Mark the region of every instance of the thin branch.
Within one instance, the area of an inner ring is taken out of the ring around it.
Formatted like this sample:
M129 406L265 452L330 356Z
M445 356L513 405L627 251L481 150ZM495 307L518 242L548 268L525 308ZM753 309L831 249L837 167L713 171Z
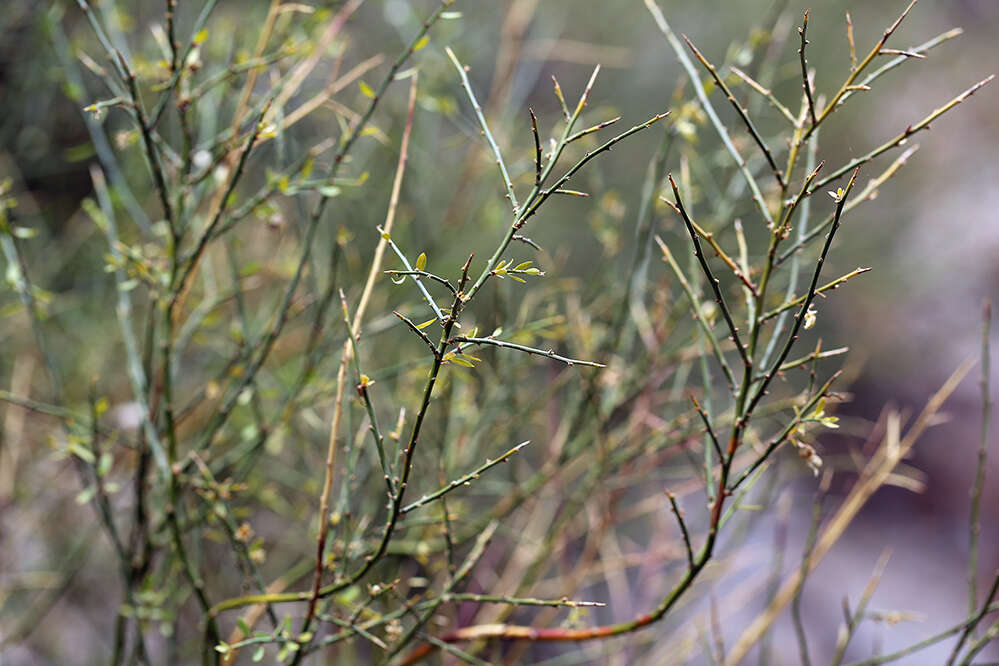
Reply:
M695 222L691 219L691 223L697 233L707 241L714 251L717 257L721 259L730 269L737 278L742 282L752 295L758 298L759 293L757 288L733 259L723 250L715 239L713 233L705 231ZM673 206L672 202L663 200L669 205ZM678 209L674 207L674 210L679 213Z
M847 647L857 628L864 618L867 607L886 569L891 553L891 548L885 548L878 560L858 603L856 609L852 614L846 613L846 620L845 631L840 631L834 655L829 666L840 666L846 651Z
M424 277L436 281L444 286L454 295L456 294L456 290L449 280L440 276L428 272L424 270L415 269L413 270L388 270L384 271L385 274L392 275L409 276Z
M821 294L827 291L834 290L854 277L873 270L871 267L863 268L858 266L858 268L816 289L815 294ZM777 316L783 312L799 305L807 298L807 294L805 294L785 303L778 307L767 312L760 317L760 321L763 322Z
M539 134L537 119L533 109L529 107L529 111L532 124L532 131L535 143L535 187L540 187L542 171L542 151Z
M729 70L733 72L755 91L767 98L771 105L775 107L792 125L797 126L798 122L788 108L776 98L771 90L763 86L736 66L730 65Z
M681 510L678 505L675 496L672 492L667 491L666 494L671 506L671 509L675 516L679 525L686 550L688 565L691 568L695 566L694 554L692 548L688 529Z
M464 601L480 603L490 603L531 606L566 607L574 608L581 607L606 607L607 603L587 601L577 601L566 599L551 600L531 598L522 598L470 593L452 593L444 596L446 601Z
M837 92L821 112L801 138L802 141L806 140L815 129L820 125L851 91L858 77L882 50L889 38L899 26L918 0L912 0L903 12L889 28L885 30L881 39L861 62L855 67ZM802 39L804 45L804 35L802 31Z
M392 240L389 232L378 226L377 228L382 238L394 252L401 261L405 267L405 273L409 275L417 286L427 303L431 308L434 313L437 320L442 322L445 320L445 316L420 279L420 275L413 267L405 255Z
M782 189L787 187L780 169L777 165L770 150L762 136L750 118L747 111L736 99L722 77L717 72L715 67L703 56L686 35L681 35L695 56L708 71L746 126L750 134L762 152L775 178Z
M805 10L803 18L802 26L797 29L800 36L800 45L798 52L801 70L801 74L803 82L802 86L806 96L809 114L813 128L818 124L813 97L805 52L806 46L809 43L806 38L806 34L808 22L809 11Z
M973 633L977 626L988 613L989 609L999 592L999 571L995 572L993 582L982 606L972 617L971 620L964 629L953 649L946 663L946 666L952 666L957 658L966 641ZM976 651L972 649L961 663L969 663L971 658Z
M969 554L968 567L969 613L973 613L977 607L977 590L980 525L980 509L985 480L989 435L991 420L990 374L991 370L990 340L991 320L991 301L986 299L983 308L981 330L981 375L979 384L982 398L981 435L975 479L971 492L971 501L969 521Z
M705 427L705 432L708 434L719 460L724 460L724 455L717 437L713 429L708 416L695 397L692 393L688 396L699 415Z
M603 364L591 361L570 358L557 355L552 349L544 350L497 339L489 337L484 338L476 337L458 336L448 341L448 344L456 343L463 344L474 344L478 345L482 344L511 349L524 352L535 355L541 356L564 363L569 366L578 365L601 368L607 367Z
M902 133L863 156L856 158L822 180L815 184L811 192L822 188L846 174L894 147L901 145L912 135L924 129L929 129L931 121L932 122L967 99L995 78L994 74L982 80L934 111L914 125L908 126Z
M693 85L694 90L703 109L733 159L751 191L752 197L768 227L773 228L774 222L763 195L752 173L731 139L728 133L707 97L702 85ZM677 56L688 75L691 81L698 81L699 77L696 69L687 54L683 46L676 37L655 0L643 0L658 27Z
M481 129L492 151L506 187L508 197L515 215L519 212L519 206L509 174L500 150L489 128L480 106L473 91L467 75L467 68L460 63L450 47L445 47L445 52L458 72L464 89L472 105Z
M817 261L810 286L805 299L795 317L784 347L770 370L761 382L756 394L751 400L745 413L751 413L755 407L766 393L766 389L785 361L796 340L801 327L804 321L804 315L814 299L821 271L836 233L839 228L843 208L859 172L859 167L853 175L845 188L841 188L835 193L836 201L836 210L833 224L827 236L825 244Z
M438 355L438 351L435 345L422 329L408 318L397 311L393 311L393 314L401 320L415 333L427 344L432 354L436 356Z
M505 462L529 444L529 440L521 443L508 450L495 460L488 460L474 470L452 481L448 484L433 492L425 495L400 510L400 517L444 496L457 488L467 485L478 478L481 474L498 465Z
M688 298L696 320L709 342L715 357L718 361L727 380L730 391L735 391L735 380L717 340L710 326L701 310L701 305L690 284L668 247L660 237L656 234L655 239L663 254L663 258L673 271Z
M814 351L807 355L795 360L786 362L780 367L780 372L784 372L791 369L813 362L813 361L841 355L849 352L850 347L842 347L824 351Z
M848 213L859 205L876 197L878 193L878 188L898 171L919 148L918 143L905 151L883 172L878 176L870 180L861 192L851 198L844 209L844 214ZM830 214L824 221L810 230L800 226L797 240L780 255L775 261L775 265L779 266L792 257L805 245L817 238L832 224L834 215ZM810 197L806 197L803 203L807 206L810 202ZM811 141L814 141L817 135L813 135Z
M854 32L852 18L850 12L846 10L845 14L847 39L849 44L850 66L851 73L857 69L857 60L854 36Z
M725 302L720 290L719 282L714 276L705 258L699 241L699 237L683 205L678 188L671 174L669 174L668 179L671 185L675 199L675 206L683 220L694 247L694 252L714 294L716 303L721 311L729 329L730 337L734 343L746 368L751 368L753 364L747 353L746 349L741 341L730 311Z

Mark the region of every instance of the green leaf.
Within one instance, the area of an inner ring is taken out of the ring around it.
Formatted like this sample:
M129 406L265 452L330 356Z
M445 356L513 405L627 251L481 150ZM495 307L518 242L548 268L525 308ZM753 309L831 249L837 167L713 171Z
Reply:
M96 491L95 486L89 486L78 493L75 498L75 502L79 505L83 505L88 503L93 497Z
M265 647L261 644L254 652L252 656L252 662L261 662L265 654Z
M363 95L369 98L374 99L376 95L373 89L363 80L359 82L359 87Z
M436 317L416 326L418 327L417 328L421 330L427 327L432 324L436 321Z
M416 269L421 271L425 269L427 261L426 253L421 253L416 260L415 267L416 265Z
M429 35L425 35L415 43L412 48L413 52L419 51L425 47L429 42Z
M533 265L533 261L525 261L515 267L514 270L519 271L525 270L529 268Z
M97 475L100 477L105 477L111 469L113 461L112 454L105 452L101 454L97 467Z
M192 41L194 45L199 45L205 42L209 34L207 29L203 29L194 35Z
M338 196L341 191L339 187L331 185L327 185L318 188L318 192L324 197L328 198L332 198Z

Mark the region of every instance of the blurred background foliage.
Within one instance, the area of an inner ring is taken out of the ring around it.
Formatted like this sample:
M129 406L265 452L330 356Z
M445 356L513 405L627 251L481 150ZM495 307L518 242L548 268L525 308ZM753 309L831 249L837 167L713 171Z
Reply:
M591 99L592 118L622 115L628 127L668 108L683 150L704 150L721 164L728 159L689 96L689 84L641 1L555 0L459 0L414 61L421 79L409 165L399 210L399 242L413 255L426 251L432 266L461 266L470 250L486 256L509 221L505 200L444 47L461 57L519 185L534 177L528 105L550 131L560 114L549 76L555 73L565 91L581 91L595 63L604 67ZM819 304L818 330L827 347L851 345L852 400L839 408L844 435L863 436L887 402L917 409L960 360L977 352L980 303L999 294L999 113L999 90L992 86L912 140L921 148L875 200L847 219L828 276L866 265L875 268ZM133 124L114 108L97 118L82 107L110 96L90 70L109 66L76 3L5 0L0 8L0 178L11 180L18 222L38 234L23 246L69 402L85 409L94 384L123 427L132 419L114 315L117 289L105 267L107 246L83 203L95 197L90 170L100 149L116 152L124 179L142 199L118 199L123 237L138 244L156 229L158 210ZM118 597L97 592L116 585L113 562L68 465L52 461L51 424L6 404L0 475L0 610L5 630L37 615L38 625L22 643L3 647L11 663L104 663ZM905 645L948 625L965 612L966 511L979 425L979 395L969 380L949 408L952 420L929 434L909 464L921 471L922 491L883 489L821 568L804 599L817 655L828 654L835 643L841 596L858 593L884 545L895 553L874 605L925 615L924 624L865 628L858 654ZM634 249L633 225L646 165L662 138L658 129L624 143L570 184L594 196L554 200L527 234L543 248L544 289L528 290L504 280L476 304L475 321L484 331L516 321L517 340L587 359L609 334L600 315L615 309ZM965 33L878 82L878 95L859 95L823 128L823 159L836 166L870 150L998 67L999 4L989 0L959 0L920 4L898 32L897 45L916 45L956 25ZM403 82L393 86L347 165L335 205L320 230L312 279L323 283L335 268L358 283L365 273L390 191L406 104ZM712 61L752 69L769 45L781 50L772 88L780 99L797 99L801 85L794 30L803 8L791 2L665 2L660 3L675 29L688 35ZM455 421L432 424L434 437L451 428L470 433L483 412L492 412L488 436L504 447L557 429L563 375L529 363L509 367L486 353L490 369L458 376L447 400ZM283 201L255 209L239 238L242 277L250 280L246 306L254 333L263 329L276 303L272 286L286 280L305 207ZM305 412L314 421L268 441L276 484L252 489L271 512L253 525L262 537L253 545L281 557L285 515L309 521L320 479L309 473L317 456L280 457L281 445L324 445L325 409ZM391 61L436 3L387 0L362 4L295 100L324 88L340 55L344 72L378 55ZM901 11L900 3L817 0L811 4L809 64L818 70L817 90L834 91L849 64L843 11L851 11L859 50L864 50ZM267 184L308 148L337 134L367 93L356 83L254 154L246 193ZM366 373L416 393L424 368L407 362L420 342L390 329L388 313L413 297L382 289L370 318ZM17 395L47 396L46 379L13 289L0 295L4 345L0 358L0 384ZM204 63L239 63L250 57L269 2L220 2L198 47ZM163 24L162 2L94 2L106 24L120 32L140 78L164 78L152 27ZM184 361L200 371L180 377L179 396L198 398L221 390L204 377L222 375L246 332L225 311L207 314L198 356ZM319 2L281 14L273 39L292 61L303 56L340 2ZM329 403L342 327L334 316L316 381L301 402ZM791 489L790 542L800 544L807 529L813 482L803 477ZM301 339L279 342L269 396L294 379ZM704 174L694 174L688 206L706 205L724 192ZM461 391L460 382L504 385L505 404L475 405L476 390ZM205 133L225 127L234 99L220 95L211 102L227 112L197 118ZM982 569L991 572L999 560L998 532L983 531ZM683 230L665 205L654 210L657 233L679 237ZM755 523L757 545L767 549L777 522L772 511ZM984 499L983 524L996 525L999 501L994 482ZM758 122L766 135L779 129L780 115L763 104ZM828 456L850 453L846 436L823 436ZM181 0L177 31L187 35L197 11ZM254 424L244 413L231 428L250 441ZM730 216L755 219L750 201L741 199ZM788 626L777 625L777 645L791 645ZM386 64L380 60L364 79L374 86ZM465 470L476 460L454 459L448 469ZM726 124L736 125L735 115L719 101ZM910 663L942 663L939 652ZM778 17L782 38L764 31Z

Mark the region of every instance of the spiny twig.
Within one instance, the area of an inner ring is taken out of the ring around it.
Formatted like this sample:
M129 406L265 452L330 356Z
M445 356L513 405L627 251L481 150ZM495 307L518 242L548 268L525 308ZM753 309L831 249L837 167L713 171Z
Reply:
M800 45L798 52L802 78L803 82L802 86L804 90L807 101L812 127L815 127L818 123L816 116L815 107L811 87L810 77L808 71L805 50L808 43L806 36L808 21L809 11L805 10L803 17L802 26L797 29L800 37Z

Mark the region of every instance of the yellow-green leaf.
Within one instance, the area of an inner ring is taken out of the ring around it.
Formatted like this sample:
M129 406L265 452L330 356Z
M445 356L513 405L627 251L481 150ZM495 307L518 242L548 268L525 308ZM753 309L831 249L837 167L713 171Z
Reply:
M429 42L429 35L425 35L415 43L413 47L414 52L418 51L424 48Z
M373 99L375 96L375 91L363 80L359 82L359 86L361 91L365 96Z
M209 34L207 29L203 29L194 35L192 42L196 45L199 45L205 42Z
M436 317L416 326L418 327L417 328L421 330L427 327L432 324L436 321Z
M426 253L421 253L418 257L415 265L417 270L424 270L426 266L427 260Z

